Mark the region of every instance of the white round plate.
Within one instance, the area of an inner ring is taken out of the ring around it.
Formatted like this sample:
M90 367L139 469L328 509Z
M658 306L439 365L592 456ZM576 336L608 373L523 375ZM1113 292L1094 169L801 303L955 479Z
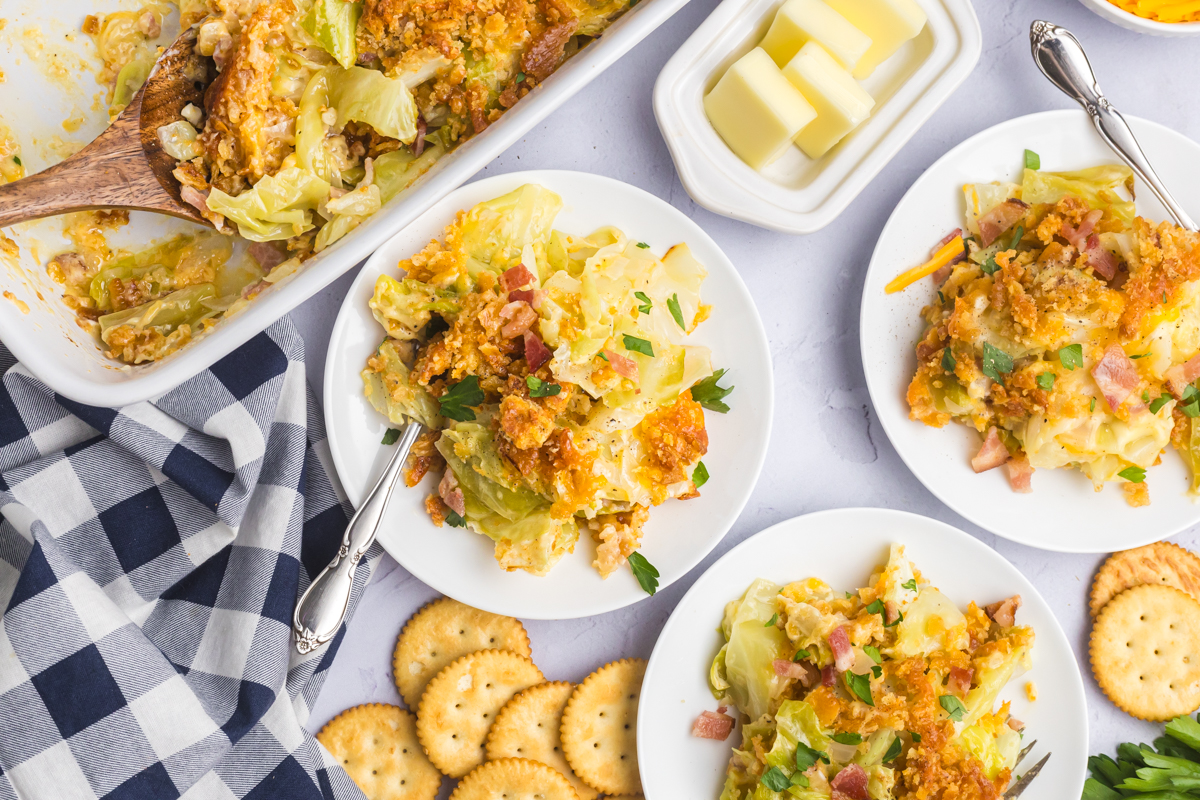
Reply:
M352 285L333 328L325 374L324 405L333 463L351 502L358 505L380 473L391 451L379 443L390 423L364 400L360 372L384 334L367 306L380 273L395 274L397 262L421 250L432 238L438 238L457 212L532 182L556 191L565 202L553 226L570 234L585 235L604 225L615 225L633 239L648 242L657 254L684 241L709 272L701 293L714 310L693 338L712 349L714 365L728 368L726 385L734 385L729 414L705 413L710 444L704 462L711 476L699 499L666 502L652 510L640 551L660 571L660 589L671 584L698 563L725 535L743 508L761 471L770 432L773 404L773 381L768 342L754 303L732 263L705 232L675 208L640 189L605 177L569 171L528 171L495 176L459 188L431 208L375 252ZM397 487L377 537L385 549L416 577L444 594L481 609L529 619L564 619L600 614L647 598L627 568L602 580L591 565L596 547L583 531L574 553L567 555L544 577L502 570L494 560L492 540L467 530L432 525L423 504L441 476L428 476L418 488Z
M1030 495L1012 491L1004 468L975 474L968 463L982 442L974 430L953 422L938 430L910 419L905 393L916 368L915 346L925 327L919 313L937 294L931 279L923 279L897 294L887 295L883 286L898 274L926 259L930 250L946 233L965 224L962 184L1020 179L1025 148L1039 153L1043 170L1062 171L1118 162L1080 109L1039 113L1010 120L971 137L940 158L909 188L880 234L865 280L860 323L861 348L866 382L877 414L893 446L918 479L939 499L968 520L1003 537L1037 548L1068 552L1111 552L1161 540L1200 522L1200 507L1185 496L1190 478L1180 455L1169 446L1160 464L1146 471L1152 505L1140 508L1129 507L1115 482L1098 494L1083 474L1075 469L1036 470ZM1163 126L1134 117L1127 118L1143 149L1175 197L1192 216L1200 212L1200 145ZM1170 218L1145 185L1137 182L1137 213L1156 222Z
M1200 22L1167 23L1146 19L1126 11L1106 0L1081 0L1082 4L1103 18L1133 32L1173 38L1200 35Z
M700 712L717 708L708 684L709 668L723 641L719 628L726 603L739 597L754 579L764 578L780 584L815 576L834 587L849 590L864 586L874 566L886 562L890 543L898 542L927 579L963 608L973 600L982 605L1019 593L1023 600L1017 621L1035 628L1031 670L1011 681L999 697L1011 702L1012 715L1026 723L1025 740L1038 742L1021 766L1030 767L1049 751L1054 755L1022 796L1022 800L1060 800L1081 796L1087 758L1088 722L1082 682L1070 644L1046 603L1030 582L1000 555L964 532L926 517L887 509L840 509L811 514L782 522L744 541L711 566L688 591L665 624L649 662L640 697L637 729L638 757L646 800L718 800L731 750L741 741L738 729L724 743L692 737L691 726ZM1036 683L1039 699L1031 704L1023 695L1027 681Z

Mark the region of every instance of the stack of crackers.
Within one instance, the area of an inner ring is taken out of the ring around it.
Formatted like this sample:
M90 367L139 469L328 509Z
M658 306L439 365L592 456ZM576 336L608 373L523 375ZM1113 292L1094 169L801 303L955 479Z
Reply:
M1161 722L1200 708L1200 557L1178 545L1162 542L1110 555L1098 572L1091 588L1090 611L1093 621L1090 645L1090 660L1097 682L1114 704L1137 718Z
M450 800L593 800L599 796L633 796L642 792L636 752L636 716L645 661L625 658L602 667L577 686L565 681L548 682L532 660L528 634L519 620L474 609L447 597L424 606L409 620L399 635L393 658L394 679L405 704L417 714L392 705L370 704L350 708L329 722L316 736L371 800L435 800L444 775L459 780Z

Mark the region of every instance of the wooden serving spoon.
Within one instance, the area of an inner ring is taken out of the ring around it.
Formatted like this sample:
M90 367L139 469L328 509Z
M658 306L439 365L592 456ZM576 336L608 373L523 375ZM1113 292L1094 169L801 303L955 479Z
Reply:
M91 143L64 161L41 172L0 187L0 228L25 221L69 212L103 208L119 208L159 212L212 227L195 208L181 201L181 186L172 173L178 162L164 150L157 136L158 127L179 120L182 109L189 103L202 107L204 91L210 80L210 62L194 52L197 31L193 27L182 33L160 57L145 84L114 122Z

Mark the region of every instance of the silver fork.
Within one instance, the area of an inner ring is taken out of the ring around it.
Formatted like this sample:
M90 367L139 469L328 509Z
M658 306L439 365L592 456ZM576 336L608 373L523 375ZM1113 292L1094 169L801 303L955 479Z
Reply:
M1037 776L1049 760L1051 753L1047 753L1008 788L1002 796L1006 800L1013 800L1021 795L1024 791ZM1036 739L1020 751L1014 770L1025 758L1037 743Z

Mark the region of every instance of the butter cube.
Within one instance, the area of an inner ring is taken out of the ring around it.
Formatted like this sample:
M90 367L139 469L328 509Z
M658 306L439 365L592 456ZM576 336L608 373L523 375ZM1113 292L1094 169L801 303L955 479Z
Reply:
M797 89L784 77L782 72L762 48L755 48L732 65L704 99L705 112L719 134L735 153L755 170L762 169L787 151L797 133L816 116L816 112Z
M829 5L864 33L872 39L872 45L852 71L853 77L860 80L867 78L879 64L895 53L903 43L915 37L925 26L927 19L926 14L914 0L828 0Z
M772 58L779 67L784 67L807 41L817 41L848 70L854 69L871 44L871 39L821 0L787 0L777 13L768 32L760 45Z
M816 119L802 129L794 142L811 158L819 158L868 117L875 101L825 49L813 40L804 45L783 70L784 77L793 84L816 110Z

